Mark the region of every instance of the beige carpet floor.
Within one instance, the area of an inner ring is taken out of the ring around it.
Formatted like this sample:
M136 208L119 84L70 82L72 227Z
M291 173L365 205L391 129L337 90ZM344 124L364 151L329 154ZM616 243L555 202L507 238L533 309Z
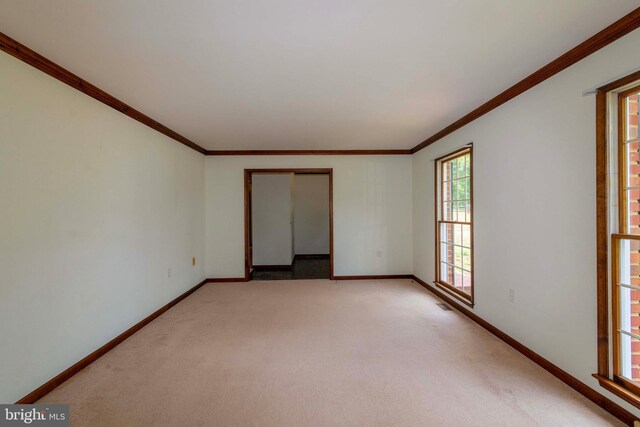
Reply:
M207 284L44 398L39 403L70 403L72 426L490 426L563 426L622 425L613 417L458 312L440 310L435 297L410 280L328 282L323 280Z

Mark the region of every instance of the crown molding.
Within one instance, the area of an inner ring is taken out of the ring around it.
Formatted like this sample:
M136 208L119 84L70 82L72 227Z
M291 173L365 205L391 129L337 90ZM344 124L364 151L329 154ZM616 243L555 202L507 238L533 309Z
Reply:
M504 91L411 149L343 150L208 150L130 106L101 89L53 62L3 33L0 32L0 50L5 52L43 72L128 116L133 119L149 127L202 154L209 156L227 156L294 155L409 155L417 152L468 124L597 51L636 29L640 27L640 7L631 12L593 36Z
M0 32L0 50L5 52L43 72L114 109L196 151L205 154L207 150L183 136L123 102L108 93L48 59L3 33Z
M207 150L205 154L208 156L249 156L272 155L408 155L412 154L411 149L379 149L377 150Z
M493 110L503 104L537 85L613 42L634 30L640 27L640 7L631 12L580 44L488 101L458 120L428 138L411 149L412 154L417 152L441 139Z

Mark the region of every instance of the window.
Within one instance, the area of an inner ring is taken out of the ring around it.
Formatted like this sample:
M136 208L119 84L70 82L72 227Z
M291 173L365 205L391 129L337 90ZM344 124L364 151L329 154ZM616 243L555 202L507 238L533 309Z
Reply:
M436 285L469 305L473 305L473 232L472 209L473 198L472 193L472 147L467 147L435 160L436 188Z
M640 392L640 142L638 138L638 101L640 93L640 86L618 93L619 134L618 141L618 195L619 199L618 220L618 233L612 235L611 259L612 269L612 306L613 362L614 378L618 381L636 392Z
M594 375L602 386L640 409L640 142L638 130L640 91L640 71L598 89L596 99L596 109L597 155L596 159L597 221L597 242L598 372Z

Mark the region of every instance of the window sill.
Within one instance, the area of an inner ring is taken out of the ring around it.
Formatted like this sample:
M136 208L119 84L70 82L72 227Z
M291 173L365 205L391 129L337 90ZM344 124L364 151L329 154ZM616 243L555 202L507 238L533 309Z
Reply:
M472 308L473 308L474 304L473 300L467 295L463 294L459 291L453 288L449 285L438 281L433 281L434 285L439 289L445 292L459 301Z
M600 386L629 403L638 408L640 408L640 397L623 386L612 380L606 377L601 376L596 374L591 375L598 380Z

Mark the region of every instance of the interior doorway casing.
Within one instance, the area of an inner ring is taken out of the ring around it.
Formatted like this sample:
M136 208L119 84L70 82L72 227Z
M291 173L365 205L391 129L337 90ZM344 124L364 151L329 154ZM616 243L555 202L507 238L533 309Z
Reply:
M333 230L333 168L306 168L302 169L244 169L244 201L245 205L244 210L245 242L245 280L251 280L251 271L253 263L252 258L252 177L253 173L284 174L319 174L328 175L329 179L329 246L330 268L330 280L334 280L334 265Z

